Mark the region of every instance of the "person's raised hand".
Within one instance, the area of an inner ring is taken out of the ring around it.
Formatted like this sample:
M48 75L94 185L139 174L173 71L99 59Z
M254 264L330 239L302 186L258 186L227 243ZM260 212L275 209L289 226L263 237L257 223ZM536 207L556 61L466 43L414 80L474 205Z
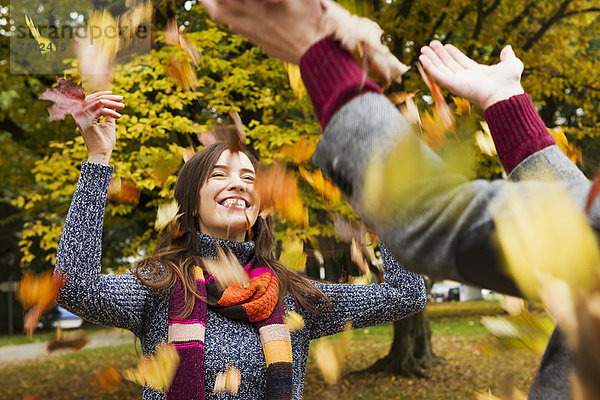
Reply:
M324 10L319 0L201 0L202 3L212 19L225 25L234 32L246 37L252 42L262 48L267 54L298 65L301 57L313 44L332 33L331 28L328 24L323 23Z
M102 91L86 96L80 111L72 115L82 134L86 146L88 150L88 161L104 164L108 164L116 142L116 129L115 120L122 116L116 111L123 108L124 104L120 102L123 98L122 96L114 95L109 91ZM105 123L99 123L97 119L104 115Z
M515 95L524 93L520 80L523 69L523 63L516 56L511 46L505 46L500 55L500 62L490 66L480 64L469 58L454 46L450 44L443 45L438 41L432 41L429 46L422 47L419 59L427 72L433 79L456 95L464 98L484 109L499 101L505 100Z

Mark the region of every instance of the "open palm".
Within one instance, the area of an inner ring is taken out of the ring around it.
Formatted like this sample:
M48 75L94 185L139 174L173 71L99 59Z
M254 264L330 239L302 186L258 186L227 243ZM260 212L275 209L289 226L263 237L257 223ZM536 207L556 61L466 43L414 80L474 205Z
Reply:
M523 69L523 64L515 55L511 47L507 45L500 54L500 62L491 66L480 64L469 58L454 46L449 44L443 45L438 41L434 41L428 46L424 46L421 50L420 60L427 72L441 85L447 88L455 94L468 100L484 109L497 102L518 94L524 93L520 80Z

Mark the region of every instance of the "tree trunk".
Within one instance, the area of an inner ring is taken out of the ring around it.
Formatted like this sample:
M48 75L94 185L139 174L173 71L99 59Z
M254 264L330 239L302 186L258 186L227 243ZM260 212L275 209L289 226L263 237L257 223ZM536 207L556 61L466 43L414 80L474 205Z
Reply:
M424 309L420 312L410 317L399 320L394 322L394 339L389 354L375 363L370 367L363 371L369 373L380 373L407 376L411 376L415 375L419 377L425 376L427 371L443 360L433 353L431 343L431 332L427 310Z
M443 358L436 356L433 352L431 344L431 331L428 313L426 307L420 312L411 316L394 322L394 336L391 348L387 356L379 360L375 364L360 372L373 373L381 373L395 375L424 377L429 370L434 366L442 362ZM433 282L432 280L425 278L426 287L428 294Z

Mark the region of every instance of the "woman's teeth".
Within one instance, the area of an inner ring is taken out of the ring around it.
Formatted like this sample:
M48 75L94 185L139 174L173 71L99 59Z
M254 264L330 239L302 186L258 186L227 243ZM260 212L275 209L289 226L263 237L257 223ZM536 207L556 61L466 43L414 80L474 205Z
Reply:
M246 208L246 204L244 200L242 199L230 198L225 200L222 204L223 206L228 207L242 208Z

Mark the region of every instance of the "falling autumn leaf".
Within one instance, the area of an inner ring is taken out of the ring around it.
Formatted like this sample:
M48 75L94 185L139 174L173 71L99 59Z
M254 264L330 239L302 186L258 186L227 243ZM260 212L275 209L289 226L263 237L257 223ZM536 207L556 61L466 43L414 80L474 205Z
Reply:
M117 176L113 176L109 184L108 193L108 200L118 204L134 206L138 204L140 195L140 192L133 181L127 178L121 178Z
M185 32L185 27L181 26L179 29L178 40L180 47L189 55L193 62L196 67L198 68L200 64L200 54L198 50L195 45L190 42Z
M558 186L546 186L543 191L541 189L524 191L521 187L519 194L512 191L508 193L504 203L494 209L493 216L496 227L498 240L508 271L515 280L522 292L531 298L536 298L541 287L540 278L544 274L565 281L574 290L586 292L598 285L598 267L600 263L600 253L595 235L589 225L585 216L578 208L569 195Z
M177 217L182 214L178 214L179 208L176 200L172 200L171 202L161 204L158 208L157 215L154 228L159 232L163 230L170 222L177 218Z
M413 98L412 97L407 99L401 107L400 105L400 111L405 118L409 124L417 124L421 125L422 123L418 108Z
M227 249L227 254L215 241L215 245L217 250L217 259L211 259L209 258L203 259L204 266L209 274L213 275L216 283L220 290L224 290L233 284L246 288L250 286L248 275L230 249Z
M282 243L282 250L279 258L279 262L285 266L290 269L301 271L304 270L306 264L307 256L304 252L304 245L302 241L299 237L295 236L287 236Z
M65 281L66 276L55 275L50 271L46 271L36 276L32 271L27 271L24 275L19 285L18 298L26 312L24 319L25 330L30 337L33 333L41 316L55 305L56 298Z
M246 143L245 129L240 116L233 106L229 109L229 114L233 121L236 135L229 135L226 137L221 137L221 140L228 144L228 148L232 149L232 151L238 151L246 149Z
M86 37L93 37L93 40L83 39L79 39L75 41L75 52L79 61L79 72L84 81L91 87L93 91L107 89L110 85L116 63L116 59L119 48L119 36L109 32L119 32L118 22L107 9L102 11L94 11L89 18L87 28L87 33Z
M166 65L164 66L166 75L174 79L177 84L183 89L187 91L194 90L198 87L199 83L196 74L188 61L180 62L175 57L171 55Z
M284 62L284 69L286 70L291 88L296 97L300 99L306 96L306 90L302 81L300 72L300 68L298 65L286 62Z
M78 335L78 336L67 338L62 337L53 339L47 344L47 348L48 352L51 352L62 349L71 349L76 351L81 349L86 346L89 342L89 338L84 335Z
M178 157L172 156L166 156L160 155L153 161L151 171L151 177L157 182L159 186L164 186L170 176L174 175L178 170L180 165L180 161Z
M182 156L184 163L185 163L191 159L196 153L196 150L191 146L189 146L183 149L182 150Z
M99 369L94 375L93 382L102 390L111 393L115 391L118 387L122 385L122 381L120 376L116 369L113 366Z
M219 143L217 138L214 134L207 132L202 131L196 135L199 141L203 146L207 147L215 143Z
M484 121L480 122L482 129L475 134L475 138L477 145L482 153L492 156L496 155L497 153L493 139L490 132L488 124Z
M321 339L321 340L316 341L315 350L315 361L326 383L330 385L336 384L340 376L340 365L335 351L330 341Z
M136 368L126 370L122 373L124 378L142 386L147 386L157 391L166 392L170 386L172 382L179 363L179 356L175 347L169 344L160 344L157 348L155 357L145 357L139 361Z
M406 102L407 100L411 99L415 98L414 97L418 92L419 91L415 91L413 92L398 92L387 95L388 99L395 105L399 105Z
M313 139L309 139L306 135L301 135L296 142L292 145L283 145L277 154L282 157L286 161L291 161L293 164L298 165L307 163L311 158L314 153L317 144L317 140Z
M259 194L262 208L267 211L272 210L278 213L283 217L300 226L308 226L308 216L302 204L298 191L296 180L281 164L276 163L269 167L262 165L257 169L256 189Z
M465 99L460 97L456 97L452 96L452 99L456 107L456 114L460 116L469 114L471 113L471 109L469 101Z
M341 193L338 187L333 184L330 180L324 177L320 169L315 170L311 173L306 170L302 167L299 167L299 171L304 180L318 192L326 198L334 202L338 202L341 198Z
M553 129L547 128L552 137L556 140L556 144L561 150L572 162L577 164L581 164L583 160L582 155L581 149L576 146L568 141L564 132L562 128L558 127Z
M179 46L179 35L178 24L176 18L167 20L164 33L165 37L165 41L168 45L175 46Z
M219 372L216 377L213 392L216 393L228 393L237 396L239 387L241 383L241 374L237 367L231 365L227 367L226 372Z
M56 49L56 45L51 41L48 38L42 37L32 20L28 15L25 15L26 24L30 31L32 36L36 41L40 50L41 54L44 55L53 51L52 48Z
M364 256L361 248L355 239L352 239L351 246L351 260L357 265L364 275L368 275L370 270L367 262Z
M426 143L434 150L439 150L447 143L447 131L438 115L434 110L433 114L426 111L421 115L422 121L423 133L422 140Z
M47 89L39 98L42 100L51 100L54 104L50 107L48 109L50 117L50 121L57 120L63 120L66 116L80 111L85 97L85 93L83 87L70 82L68 80L61 78L57 78L58 86L54 88Z
M305 324L304 320L302 316L296 312L292 311L288 311L284 317L284 322L287 326L289 331L291 332L299 330L303 328L304 328Z
M430 79L424 70L420 63L417 63L417 67L420 74L422 78L430 90L435 103L435 107L445 130L451 132L455 132L455 119L446 101L445 100L440 88L434 81Z

